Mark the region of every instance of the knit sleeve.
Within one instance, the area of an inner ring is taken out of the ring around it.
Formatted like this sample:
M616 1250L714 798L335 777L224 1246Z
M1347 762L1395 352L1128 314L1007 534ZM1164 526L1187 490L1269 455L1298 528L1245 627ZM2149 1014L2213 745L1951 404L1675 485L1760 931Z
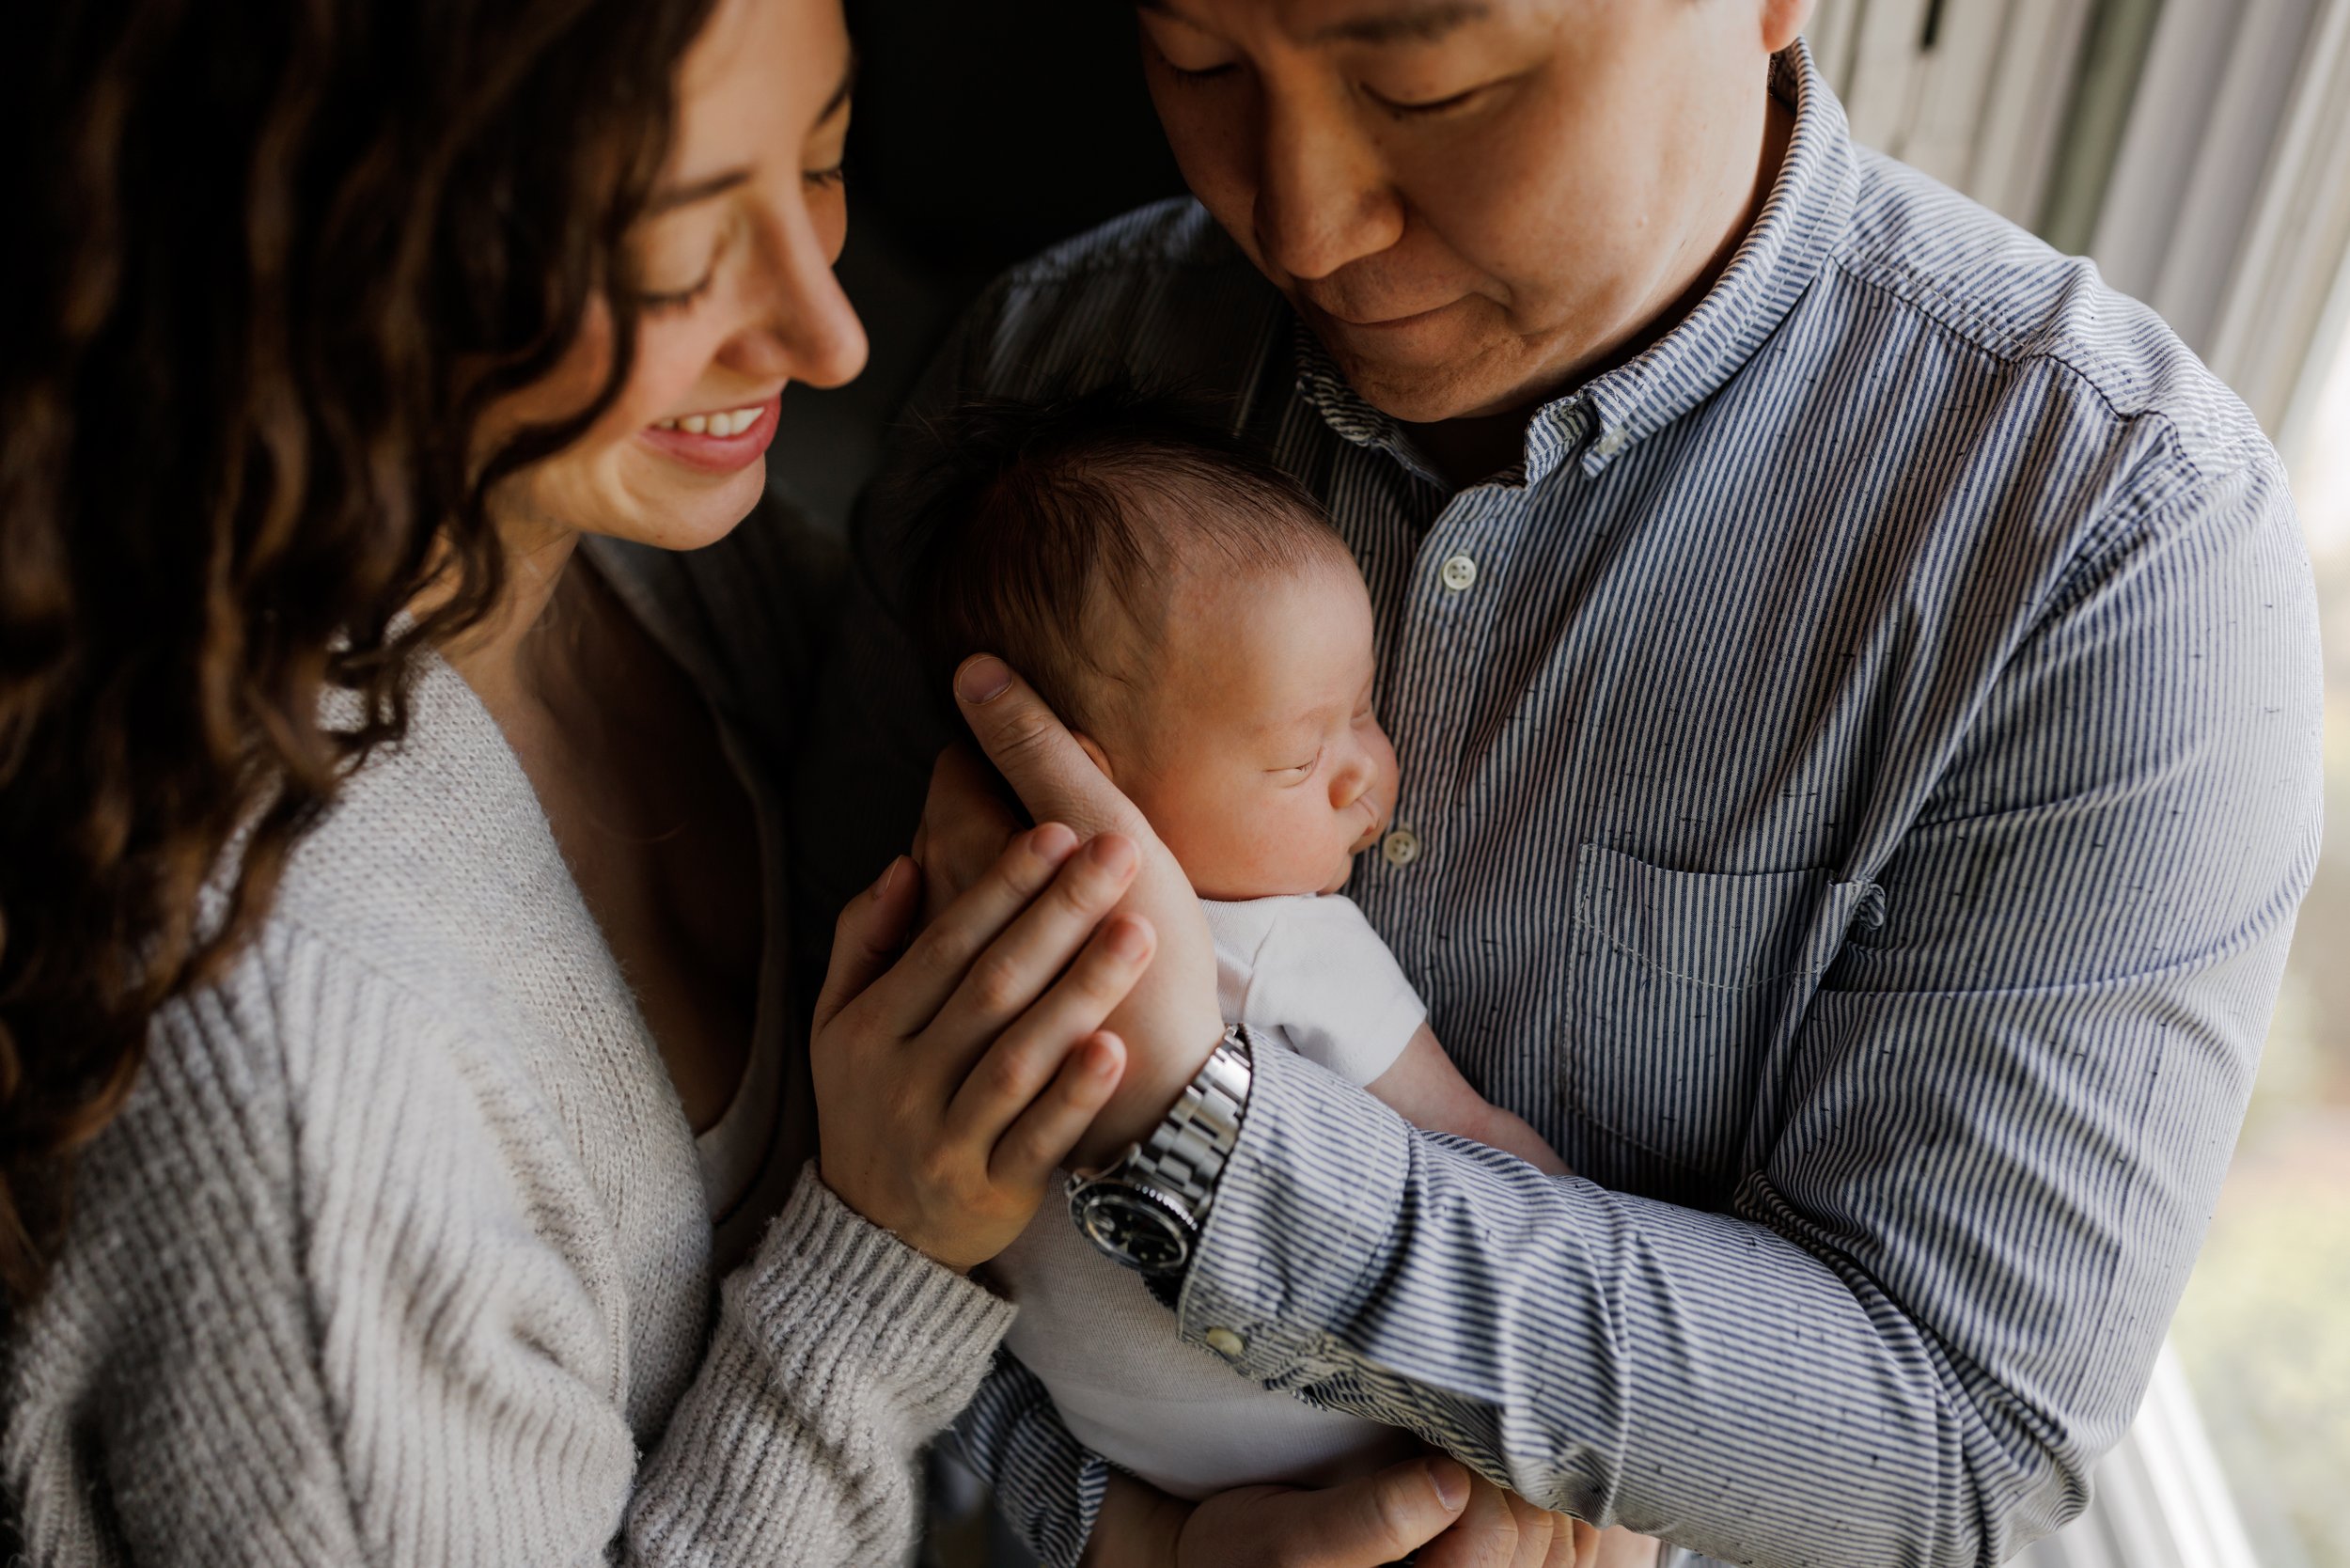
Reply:
M494 1565L878 1562L902 1557L916 1534L914 1454L976 1387L1010 1316L1010 1307L849 1213L809 1172L749 1263L726 1280L704 1359L649 1453L628 1423L628 1301L607 1287L614 1243L555 1106L509 1052L468 1050L460 1029L347 964L272 940L275 949L165 1013L130 1105L83 1161L71 1232L46 1292L6 1332L0 1475L30 1560L68 1563Z
M918 1524L914 1456L971 1400L1011 1318L1011 1304L920 1256L851 1210L823 1185L811 1165L752 1262L727 1278L713 1347L661 1445L645 1466L627 1530L634 1560L654 1563L837 1563L891 1560L910 1549Z

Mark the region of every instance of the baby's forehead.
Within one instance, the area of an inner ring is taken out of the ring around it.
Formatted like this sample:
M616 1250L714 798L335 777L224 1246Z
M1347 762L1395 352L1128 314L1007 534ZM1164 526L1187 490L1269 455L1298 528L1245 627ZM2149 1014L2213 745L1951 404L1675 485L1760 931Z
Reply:
M1133 679L1152 700L1140 704L1155 731L1174 727L1244 739L1299 728L1356 700L1373 665L1367 596L1351 558L1334 540L1331 546L1286 562L1236 562L1194 555L1166 580L1157 625L1129 628L1136 645Z

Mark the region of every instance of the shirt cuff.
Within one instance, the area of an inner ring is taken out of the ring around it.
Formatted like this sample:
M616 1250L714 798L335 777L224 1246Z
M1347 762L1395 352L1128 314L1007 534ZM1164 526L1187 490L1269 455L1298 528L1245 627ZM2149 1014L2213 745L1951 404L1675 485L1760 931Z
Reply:
M1291 1388L1310 1385L1340 1371L1327 1325L1347 1321L1386 1267L1410 1168L1413 1141L1408 1123L1386 1105L1299 1055L1252 1039L1252 1079L1237 1146L1221 1174L1178 1305L1180 1332L1256 1382Z

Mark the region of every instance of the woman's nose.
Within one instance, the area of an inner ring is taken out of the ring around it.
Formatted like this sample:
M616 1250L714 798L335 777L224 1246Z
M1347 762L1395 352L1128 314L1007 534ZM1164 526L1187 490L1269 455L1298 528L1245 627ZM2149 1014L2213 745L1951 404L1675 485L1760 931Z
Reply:
M760 274L756 282L758 320L729 341L722 355L735 368L756 379L784 378L821 387L838 386L855 377L867 361L868 342L862 324L834 274L831 263L838 245L827 246L806 210L781 214L769 224Z
M1402 237L1403 212L1377 149L1363 137L1342 106L1308 100L1292 92L1268 92L1260 122L1261 139L1254 222L1259 247L1267 261L1290 277L1309 280L1328 276L1352 261L1386 250Z

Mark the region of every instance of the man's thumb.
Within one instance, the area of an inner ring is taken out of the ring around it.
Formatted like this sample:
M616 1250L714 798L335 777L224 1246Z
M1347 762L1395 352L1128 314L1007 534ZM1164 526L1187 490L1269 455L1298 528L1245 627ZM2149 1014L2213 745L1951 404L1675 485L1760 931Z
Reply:
M1028 684L999 658L980 653L966 660L956 672L954 686L960 710L980 748L1019 796L1034 821L1060 821L1087 836L1109 830L1134 831L1132 807L1087 756L1073 736Z
M1347 1564L1395 1560L1439 1534L1458 1518L1470 1494L1468 1472L1454 1460L1434 1456L1404 1462L1358 1481L1304 1496L1322 1512L1308 1537L1318 1547L1310 1560Z

